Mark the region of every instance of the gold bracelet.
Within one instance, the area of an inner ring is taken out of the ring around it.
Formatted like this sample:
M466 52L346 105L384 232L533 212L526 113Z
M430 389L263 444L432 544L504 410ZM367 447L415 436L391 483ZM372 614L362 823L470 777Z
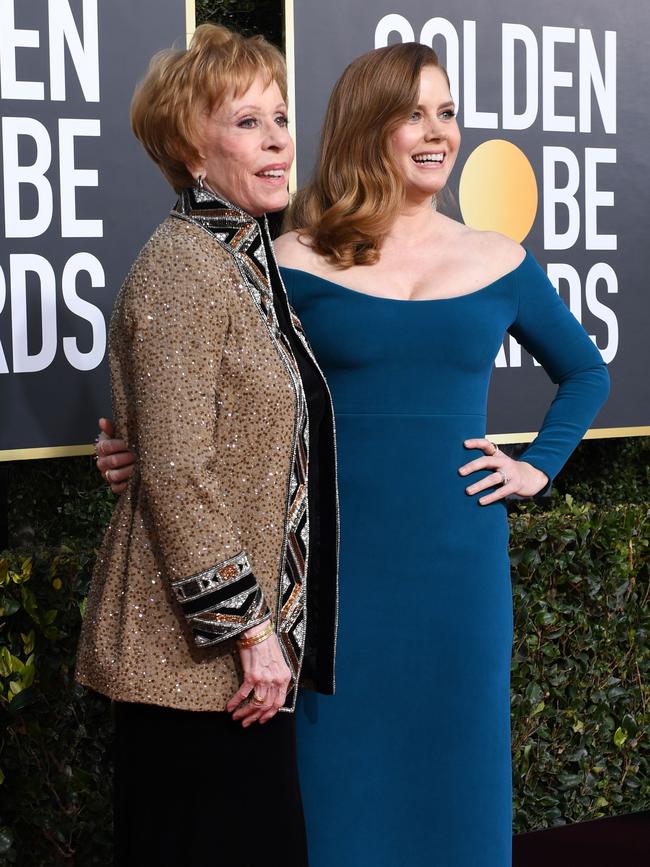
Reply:
M268 627L262 632L254 636L241 638L236 639L239 648L249 648L258 644L264 641L274 633L274 628L271 622Z

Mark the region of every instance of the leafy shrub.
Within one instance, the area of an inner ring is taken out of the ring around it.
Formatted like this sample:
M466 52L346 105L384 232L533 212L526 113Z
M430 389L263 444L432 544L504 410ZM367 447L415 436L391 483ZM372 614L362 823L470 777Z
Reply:
M208 21L215 23L221 23L246 35L261 33L268 39L282 48L282 5L281 0L196 0L196 19L199 24Z
M647 503L650 489L650 437L586 440L581 443L557 480L556 487L560 493L570 494L577 500L593 502L598 505L612 505L616 503Z
M8 476L9 500L9 533L10 547L14 549L56 547L69 543L77 549L81 544L90 550L99 544L113 508L114 497L94 468L94 462L89 456L54 460L24 461L9 465Z
M74 684L72 679L78 632L94 554L92 550L64 547L21 554L6 552L0 556L0 713L3 719L0 746L0 863L44 867L67 864L83 867L107 867L111 862L111 773L110 760L111 722L108 702Z
M519 505L511 515L515 637L513 660L512 703L515 828L520 831L571 821L648 808L650 802L649 741L650 717L648 631L650 509L644 504L599 507L556 495L547 511L533 504ZM85 542L0 555L0 712L3 718L0 764L5 776L0 789L0 863L39 866L109 867L110 861L111 721L109 703L72 683L74 655L94 551ZM92 474L84 485L87 496L75 500L84 515L95 495L103 505L104 492ZM80 519L63 515L56 523L63 537ZM103 514L104 505L95 509L95 518Z
M578 504L569 496L555 498L552 510L545 512L523 505L511 518L515 632L512 684L512 708L515 827L519 831L645 809L650 805L650 694L649 611L650 511L647 505L620 505L607 508Z

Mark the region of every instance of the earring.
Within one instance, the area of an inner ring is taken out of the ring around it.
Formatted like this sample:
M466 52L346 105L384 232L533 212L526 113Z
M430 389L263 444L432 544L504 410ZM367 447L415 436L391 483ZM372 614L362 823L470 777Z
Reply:
M203 177L202 175L198 175L196 178L196 185L197 189L199 192L203 192L204 188Z
M432 210L437 211L437 197L435 193L432 197L431 202L431 206Z

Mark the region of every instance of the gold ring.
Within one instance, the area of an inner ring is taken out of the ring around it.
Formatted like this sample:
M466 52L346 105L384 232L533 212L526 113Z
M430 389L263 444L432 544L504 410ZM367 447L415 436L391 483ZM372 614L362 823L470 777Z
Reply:
M486 441L492 446L494 450L490 456L493 456L497 454L500 450L497 444L489 440Z
M109 468L105 473L105 478L108 483L111 484L111 482L110 475L111 471Z
M252 698L251 701L255 704L259 706L264 704L266 699L258 696L254 693Z

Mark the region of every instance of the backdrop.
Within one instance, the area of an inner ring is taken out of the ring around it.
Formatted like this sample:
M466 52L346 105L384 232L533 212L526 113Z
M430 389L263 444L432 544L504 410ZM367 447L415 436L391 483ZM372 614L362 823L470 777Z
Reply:
M533 250L564 298L606 356L613 379L612 395L590 435L611 436L650 433L647 273L650 255L644 234L650 180L644 165L649 124L645 107L650 89L650 66L645 63L650 7L640 0L614 5L602 0L548 0L543 9L511 0L493 0L488 9L480 0L441 0L434 12L425 0L405 0L397 7L386 0L330 0L324 4L287 0L287 49L294 84L299 181L308 178L326 100L334 80L349 61L363 51L398 40L420 40L434 45L449 69L465 140L451 186L455 199L451 211L472 225L508 232ZM130 96L152 53L173 43L180 45L193 25L192 0L121 0L101 4L96 0L0 0L0 374L0 460L85 452L96 433L96 417L110 407L105 356L107 323L116 292L140 246L167 211L175 196L132 137L127 119ZM496 362L490 405L489 429L500 441L524 441L533 437L554 387L514 341L508 339Z
M650 174L647 169L649 69L646 38L650 30L650 5L644 0L613 4L608 0L548 0L543 5L509 0L440 0L435 5L426 0L330 0L326 3L290 0L286 3L288 44L296 117L298 184L308 179L315 157L321 121L331 87L345 66L360 53L398 41L419 41L433 46L448 69L463 135L462 151L451 181L452 213L474 227L502 231L528 246L547 270L550 279L601 350L609 366L613 384L611 398L592 427L591 436L617 436L650 433L649 318L648 276L650 257L647 232ZM501 442L530 440L555 389L541 369L509 338L496 360L490 399L489 429Z
M32 0L0 0L0 224L0 460L84 452L95 437L97 416L110 407L105 359L107 325L115 294L140 247L174 202L174 194L129 131L129 104L135 83L140 79L153 52L174 43L183 48L187 29L185 0Z

